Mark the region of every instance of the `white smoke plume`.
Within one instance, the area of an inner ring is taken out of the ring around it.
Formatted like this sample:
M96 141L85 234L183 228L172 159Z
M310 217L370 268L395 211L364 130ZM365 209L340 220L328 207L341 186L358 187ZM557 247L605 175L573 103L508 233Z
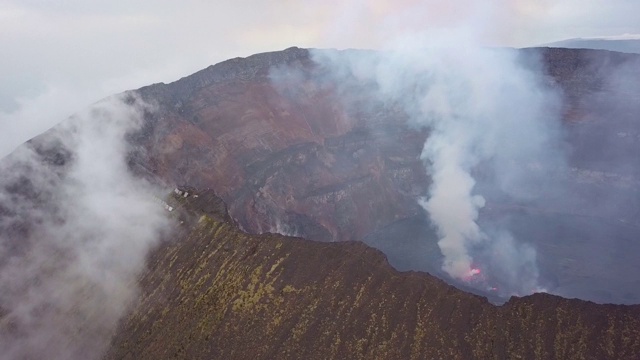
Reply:
M0 346L2 359L99 359L108 344L119 320L134 300L137 292L137 277L144 266L147 253L169 227L163 208L152 198L156 189L147 182L132 175L127 166L128 147L125 136L141 126L143 113L152 109L129 94L102 101L21 147L0 162L0 297Z
M499 279L509 293L523 294L538 290L535 249L519 243L504 228L488 233L478 225L479 212L485 205L484 194L479 192L473 173L479 169L484 173L491 172L495 183L490 187L513 198L524 201L534 199L535 193L529 188L538 182L526 168L534 167L541 169L563 166L563 157L560 151L559 96L541 82L536 62L528 59L526 65L515 50L485 48L464 37L438 37L438 43L420 38L404 40L390 51L377 53L353 51L339 52L314 52L315 61L329 69L338 78L346 76L371 84L376 99L402 108L407 114L412 125L428 129L429 135L421 154L432 180L428 194L418 200L437 228L440 238L438 244L444 257L443 270L453 278L467 280L482 272L484 278Z

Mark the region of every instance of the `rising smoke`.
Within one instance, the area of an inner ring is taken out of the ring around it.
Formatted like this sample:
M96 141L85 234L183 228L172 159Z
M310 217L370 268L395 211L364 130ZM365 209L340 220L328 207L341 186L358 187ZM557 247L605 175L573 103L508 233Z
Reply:
M134 300L137 292L136 280L149 250L160 238L168 223L162 208L152 199L156 189L147 182L132 175L127 166L126 157L129 150L125 136L141 126L143 113L152 109L129 94L102 101L19 148L0 163L0 347L3 359L98 359L108 344L118 321Z
M536 194L531 189L539 179L528 169L535 168L540 176L546 168L564 167L564 158L560 152L559 109L559 95L546 86L536 74L536 64L530 61L525 65L514 50L485 48L465 38L457 38L444 47L440 37L438 45L420 38L405 41L387 53L320 51L314 53L314 60L332 73L339 84L341 78L353 78L370 85L375 100L401 107L413 126L428 129L429 134L421 155L432 181L428 194L416 200L427 212L440 237L438 244L444 258L442 268L451 277L462 280L479 282L478 287L488 286L486 278L499 284L507 294L524 294L539 290L535 248L519 243L507 229L493 225L489 231L480 227L478 221L479 212L485 205L485 197L478 187L474 172L490 173L491 184L483 187L521 201L532 201Z

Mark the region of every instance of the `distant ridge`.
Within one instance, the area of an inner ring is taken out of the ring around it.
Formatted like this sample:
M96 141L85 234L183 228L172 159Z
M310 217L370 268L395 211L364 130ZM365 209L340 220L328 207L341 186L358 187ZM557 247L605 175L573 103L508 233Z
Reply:
M546 47L581 49L589 49L615 51L619 52L640 54L640 34L624 34L626 35L588 38L573 38L541 45L541 46Z

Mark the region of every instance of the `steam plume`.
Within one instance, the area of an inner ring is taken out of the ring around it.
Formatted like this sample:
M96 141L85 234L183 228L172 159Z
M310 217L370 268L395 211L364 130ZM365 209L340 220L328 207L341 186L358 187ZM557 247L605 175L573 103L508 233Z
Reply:
M482 271L513 293L528 293L537 288L537 272L535 251L532 247L518 243L506 228L488 233L478 225L479 210L485 205L485 197L479 191L473 174L476 169L493 173L494 182L487 187L521 201L531 200L535 194L529 189L537 180L526 167L562 167L563 157L559 154L558 95L543 84L533 71L536 64L523 64L513 50L484 48L464 39L455 39L450 46L434 45L420 39L406 42L392 51L380 53L360 52L315 52L315 60L332 71L337 78L348 76L372 84L373 96L387 104L401 105L413 125L429 129L429 135L421 154L432 180L428 195L417 200L428 213L440 236L438 244L444 257L443 270L454 278L467 280Z

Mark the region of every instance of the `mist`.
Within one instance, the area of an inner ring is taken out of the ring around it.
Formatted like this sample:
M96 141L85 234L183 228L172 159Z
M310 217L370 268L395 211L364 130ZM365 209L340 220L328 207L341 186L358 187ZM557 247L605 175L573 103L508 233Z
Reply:
M108 344L119 320L129 308L137 295L137 278L144 266L146 255L168 229L169 222L162 207L153 199L159 190L145 180L135 177L128 168L126 160L129 149L125 136L140 127L145 113L154 109L129 93L101 101L20 147L0 162L0 289L0 343L3 359L45 358L50 359L99 359Z

